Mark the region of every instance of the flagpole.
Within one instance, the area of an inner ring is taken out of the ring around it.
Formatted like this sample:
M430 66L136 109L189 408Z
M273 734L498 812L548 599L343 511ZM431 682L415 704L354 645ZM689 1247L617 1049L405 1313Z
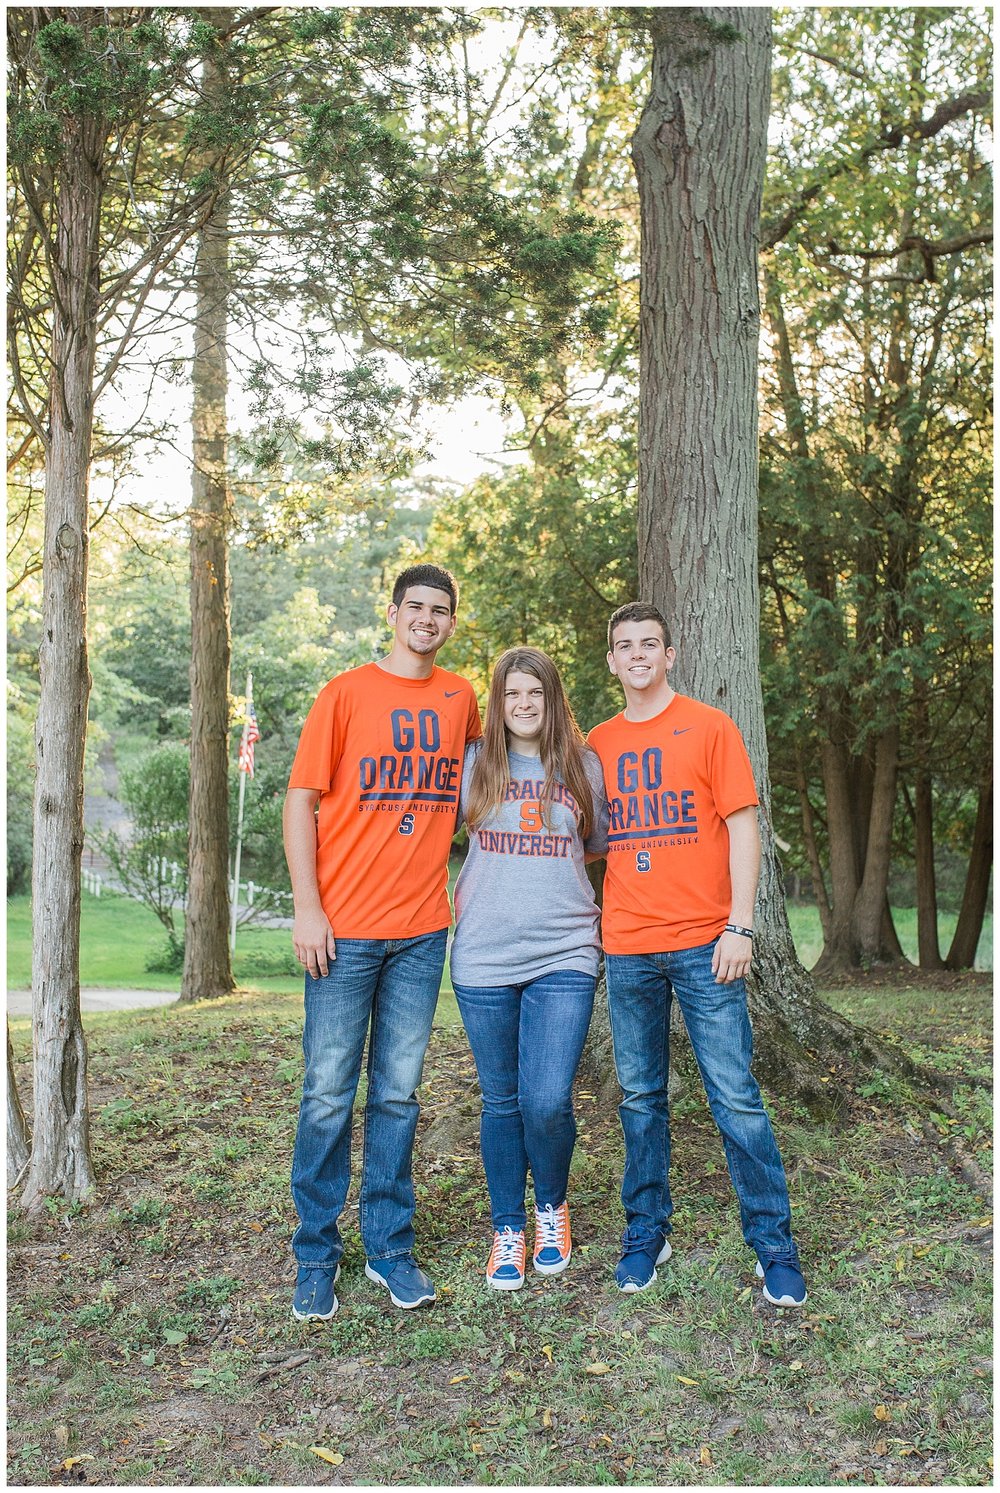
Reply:
M240 882L244 808L247 772L241 765L239 773L238 823L232 891L230 939L230 954L235 955ZM248 672L247 679L243 732L241 740L241 758L247 739L249 724L250 703L252 699L252 673Z

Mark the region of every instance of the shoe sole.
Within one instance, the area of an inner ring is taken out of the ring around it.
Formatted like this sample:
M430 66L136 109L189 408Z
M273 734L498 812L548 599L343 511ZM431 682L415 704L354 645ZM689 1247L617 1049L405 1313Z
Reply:
M543 1264L533 1259L533 1267L536 1273L543 1275L556 1275L565 1271L570 1261L572 1253L572 1247L567 1253L565 1258L553 1264Z
M382 1286L389 1292L390 1298L394 1305L404 1310L415 1309L425 1304L436 1302L436 1293L432 1292L412 1301L402 1300L395 1295L388 1283L379 1273L375 1271L366 1263L365 1268L365 1274L368 1279Z
M512 1291L519 1290L524 1284L525 1277L522 1274L517 1280L497 1280L487 1276L487 1282L492 1289L500 1291Z
M663 1247L657 1257L649 1280L644 1284L630 1281L618 1287L623 1294L632 1294L647 1289L656 1282L657 1278L656 1266L666 1263L672 1253L672 1248L669 1241L665 1241Z
M316 1312L299 1313L293 1305L291 1311L294 1318L299 1321L329 1321L336 1315L339 1309L339 1302L335 1294L331 1312L324 1314ZM340 1265L337 1264L333 1282L335 1287L340 1275Z
M797 1308L803 1306L808 1298L807 1293L797 1300L789 1296L777 1298L771 1295L765 1282L762 1286L762 1294L767 1301L775 1306ZM763 1268L758 1261L756 1268L756 1274L763 1282L764 1274Z

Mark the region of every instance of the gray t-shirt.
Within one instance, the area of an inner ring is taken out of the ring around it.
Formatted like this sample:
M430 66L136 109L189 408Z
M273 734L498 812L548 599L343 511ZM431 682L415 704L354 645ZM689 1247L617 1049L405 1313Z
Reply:
M542 822L540 808L545 775L541 759L509 752L510 780L507 797L496 815L469 832L469 850L455 890L456 927L451 954L451 977L456 984L483 987L526 983L557 970L576 970L596 975L599 961L599 913L584 866L584 852L604 853L607 847L608 814L601 765L594 751L586 748L583 759L594 797L594 828L585 846L576 823L576 800L558 778L554 802L548 806L549 828ZM477 741L466 748L460 802L460 822L464 821L473 766L482 744Z

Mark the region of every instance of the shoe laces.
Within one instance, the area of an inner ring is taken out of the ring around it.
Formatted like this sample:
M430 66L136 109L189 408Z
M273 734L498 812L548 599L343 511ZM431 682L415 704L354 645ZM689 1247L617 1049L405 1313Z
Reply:
M538 1237L535 1248L555 1248L561 1251L565 1248L566 1223L567 1211L564 1204L557 1209L550 1204L543 1209L536 1209L536 1222Z
M492 1256L492 1263L494 1270L510 1264L520 1270L523 1264L524 1252L524 1234L508 1226L495 1234Z

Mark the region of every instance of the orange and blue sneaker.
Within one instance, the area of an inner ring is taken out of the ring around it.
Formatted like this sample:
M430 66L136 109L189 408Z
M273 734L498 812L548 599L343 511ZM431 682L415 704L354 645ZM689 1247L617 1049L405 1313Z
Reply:
M542 1208L535 1208L536 1228L533 1259L535 1272L547 1275L558 1274L567 1268L572 1252L572 1245L568 1204L564 1200L557 1208L550 1204Z
M523 1230L515 1230L509 1226L494 1233L493 1245L486 1269L487 1281L494 1289L508 1291L520 1289L525 1280L525 1235Z

